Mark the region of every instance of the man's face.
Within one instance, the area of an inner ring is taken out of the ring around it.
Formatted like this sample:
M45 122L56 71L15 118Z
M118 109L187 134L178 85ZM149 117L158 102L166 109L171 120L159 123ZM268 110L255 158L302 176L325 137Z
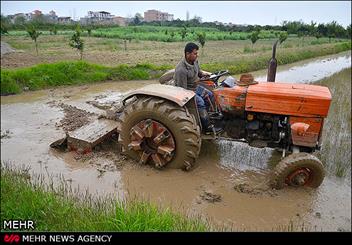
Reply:
M186 53L186 58L188 62L193 63L194 63L195 60L196 62L198 55L198 51L199 50L195 49L190 53Z

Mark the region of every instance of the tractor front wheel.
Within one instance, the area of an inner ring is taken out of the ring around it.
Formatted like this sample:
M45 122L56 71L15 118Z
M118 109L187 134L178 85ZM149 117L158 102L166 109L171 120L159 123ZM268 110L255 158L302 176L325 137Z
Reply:
M311 154L301 152L299 153L294 153L281 160L275 168L273 174L272 182L272 186L276 189L281 189L287 186L291 186L298 187L305 186L315 188L319 187L323 181L325 174L324 168L320 160Z

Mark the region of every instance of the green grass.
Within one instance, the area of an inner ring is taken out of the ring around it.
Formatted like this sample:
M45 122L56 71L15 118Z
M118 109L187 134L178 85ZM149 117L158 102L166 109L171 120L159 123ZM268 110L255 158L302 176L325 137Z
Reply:
M324 124L322 137L323 141L322 148L318 153L319 158L322 160L329 172L338 177L345 178L351 178L351 68L348 68L327 78L321 80L314 84L328 87L332 96L332 100L330 105L328 117L324 120Z
M212 72L220 70L228 69L231 74L237 74L254 71L266 68L268 63L268 56L265 54L259 54L255 56L243 57L230 62L216 63L206 63L201 65L201 69ZM289 51L281 52L277 52L277 59L278 65L288 64L302 60L321 56L333 54L348 50L351 50L351 42L345 42L341 43L337 43L333 45L326 47L323 49L301 49ZM251 52L251 49L247 48L246 52Z
M82 61L76 62L69 61L65 62L60 62L52 64L42 64L27 68L13 69L1 69L1 95L14 94L22 92L26 87L30 90L36 90L65 85L74 85L91 83L109 80L146 80L160 77L164 71L174 68L169 65L158 66L151 64L138 64L134 66L129 66L124 64L114 67L109 67L100 65L92 64ZM213 63L206 63L201 65L202 70L213 72L220 70L228 69L231 74L239 74L263 69L267 67L268 57L266 53L253 56L241 57L229 62ZM343 43L338 43L328 46L323 49L311 49L307 48L282 52L277 55L278 65L287 64L302 60L325 55L334 54L351 49L351 42L345 42Z
M184 27L172 27L150 26L130 26L128 27L112 27L95 29L91 31L91 37L97 37L139 40L158 41L164 42L187 41L193 41L197 39L197 33L204 32L206 33L206 40L244 40L249 39L250 32L232 32L220 31L219 29L215 28L191 27L187 28L187 36L182 41L181 31ZM262 30L259 35L260 39L275 38L274 32ZM14 36L23 36L28 35L26 31L9 31L9 35ZM75 32L71 30L59 30L57 35L71 35ZM43 35L50 35L50 31L41 31ZM88 36L88 31L83 31L82 36Z
M211 228L198 219L190 219L178 214L172 212L168 209L163 209L144 201L139 201L135 200L128 202L117 201L112 199L105 199L97 200L88 195L79 197L72 195L72 191L66 188L54 188L53 185L45 185L39 181L31 181L31 177L28 173L28 169L11 169L8 165L2 163L1 170L1 223L5 220L13 219L34 220L36 231L206 231Z
M1 95L20 93L26 87L30 90L36 90L65 85L72 85L92 83L94 82L110 80L130 80L151 79L159 76L166 70L172 68L167 66L157 66L150 64L141 64L134 66L120 65L116 67L107 67L89 63L82 61L76 62L60 62L52 64L42 64L27 68L15 69L1 69Z

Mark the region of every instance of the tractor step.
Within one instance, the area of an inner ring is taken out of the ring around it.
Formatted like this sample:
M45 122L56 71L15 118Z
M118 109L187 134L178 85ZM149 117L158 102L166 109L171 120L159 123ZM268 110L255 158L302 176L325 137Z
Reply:
M84 126L66 134L66 138L61 139L54 142L50 146L54 148L62 148L67 146L68 151L74 151L81 154L85 154L91 152L95 146L112 136L114 133L118 133L117 130L119 123L115 121L111 120L103 119L98 119Z

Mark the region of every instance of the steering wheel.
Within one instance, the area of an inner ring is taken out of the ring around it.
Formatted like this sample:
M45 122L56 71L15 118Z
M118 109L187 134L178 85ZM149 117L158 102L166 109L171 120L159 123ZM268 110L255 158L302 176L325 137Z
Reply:
M220 77L225 75L229 73L228 70L223 70L221 71L216 72L212 74L211 74L209 78L212 80L218 80Z
M211 74L209 78L211 80L217 83L218 79L223 76L229 74L229 71L227 70L221 70L223 71L218 71L214 73Z

